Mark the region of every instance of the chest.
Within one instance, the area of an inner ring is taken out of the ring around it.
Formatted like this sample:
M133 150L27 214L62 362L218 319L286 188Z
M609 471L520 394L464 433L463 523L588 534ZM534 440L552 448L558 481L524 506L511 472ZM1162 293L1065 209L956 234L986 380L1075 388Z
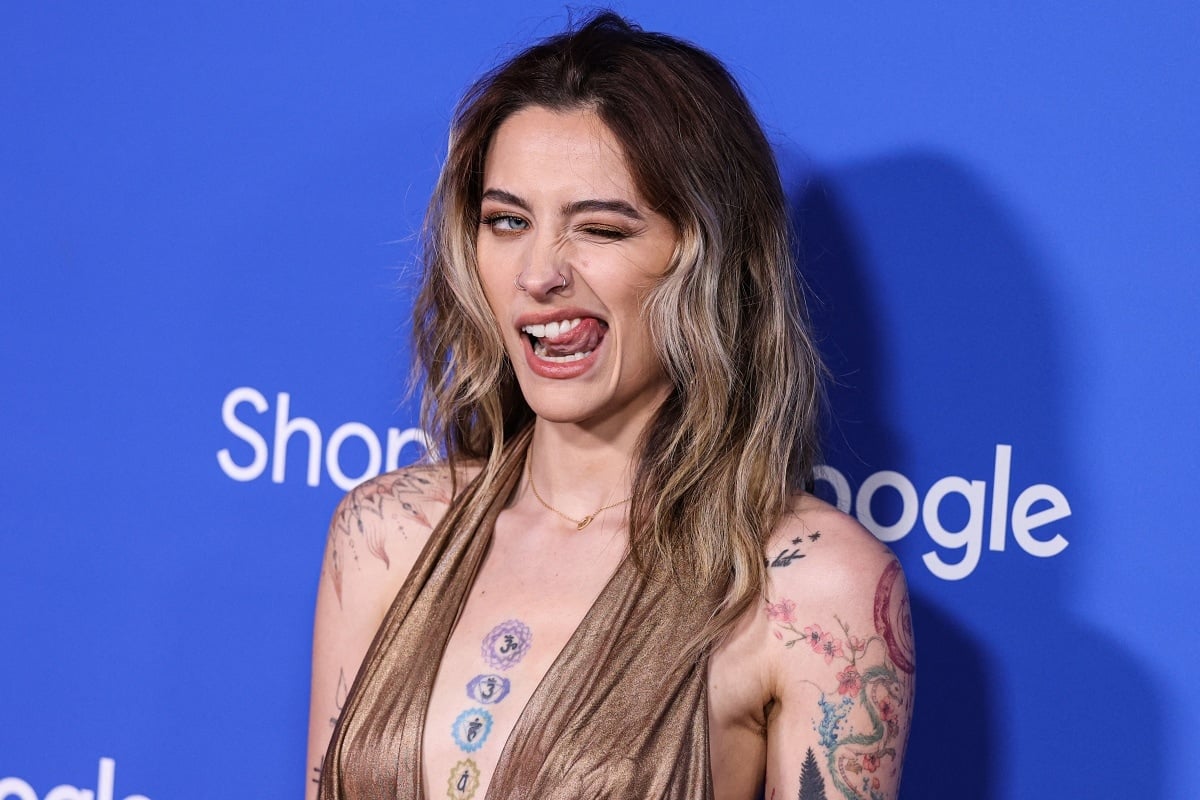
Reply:
M472 586L444 652L428 707L422 741L426 797L483 798L506 744L527 704L617 567L624 554L624 543L614 538L583 540L508 531L498 522L490 550Z

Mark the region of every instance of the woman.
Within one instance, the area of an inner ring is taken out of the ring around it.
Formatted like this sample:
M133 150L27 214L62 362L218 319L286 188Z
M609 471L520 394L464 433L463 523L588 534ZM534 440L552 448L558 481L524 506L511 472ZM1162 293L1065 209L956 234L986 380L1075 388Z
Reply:
M910 715L913 665L904 581L894 557L855 522L801 490L815 460L820 364L806 327L789 252L783 193L769 147L741 91L715 58L677 39L641 31L607 12L516 56L470 90L455 119L448 157L429 211L425 278L417 304L415 341L425 375L426 422L444 440L445 462L384 475L351 491L335 514L318 600L310 739L311 797L614 798L895 797Z

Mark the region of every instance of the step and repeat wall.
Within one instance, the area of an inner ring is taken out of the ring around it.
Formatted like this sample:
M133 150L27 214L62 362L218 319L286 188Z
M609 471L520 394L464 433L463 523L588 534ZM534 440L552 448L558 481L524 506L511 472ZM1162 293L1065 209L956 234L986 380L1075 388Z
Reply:
M417 236L458 93L498 60L566 23L563 4L365 2L356 4L8 3L0 12L0 427L0 799L105 800L298 797L304 788L311 618L327 522L340 495L357 481L422 457L426 440L405 390ZM617 10L714 50L743 82L778 151L832 382L833 419L818 489L896 549L909 575L921 671L904 796L908 798L1191 798L1200 782L1193 740L1200 717L1197 540L1188 521L1200 459L1198 349L1200 190L1200 13L1194 3L836 5L807 3L628 2Z

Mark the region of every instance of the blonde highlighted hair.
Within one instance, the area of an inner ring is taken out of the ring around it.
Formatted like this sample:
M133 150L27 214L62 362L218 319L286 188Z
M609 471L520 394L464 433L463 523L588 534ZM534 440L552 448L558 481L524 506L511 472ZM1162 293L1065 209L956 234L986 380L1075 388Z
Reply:
M557 111L594 110L620 142L641 196L674 224L680 238L670 270L652 292L644 310L673 388L642 436L629 515L631 554L640 568L666 571L694 592L714 595L721 601L700 645L720 635L761 592L765 582L765 544L796 494L807 483L818 454L818 427L823 369L810 334L791 253L784 195L771 148L739 86L716 58L685 41L640 29L608 11L518 54L474 84L455 114L447 157L427 215L423 280L414 311L415 366L424 374L423 416L451 462L469 458L493 467L505 443L534 418L519 389L474 266L484 163L490 141L500 124L519 109L537 106Z

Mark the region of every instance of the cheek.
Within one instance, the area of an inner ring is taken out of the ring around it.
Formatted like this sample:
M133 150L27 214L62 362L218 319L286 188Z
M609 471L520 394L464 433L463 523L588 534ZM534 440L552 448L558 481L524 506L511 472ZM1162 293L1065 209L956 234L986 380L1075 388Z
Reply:
M634 356L642 370L657 370L660 359L658 349L652 337L647 317L643 314L634 311L627 319L623 328L625 332L624 347L630 355ZM631 308L635 309L639 307L636 299L630 299Z
M477 252L477 262L476 273L488 305L495 316L499 316L501 305L511 296L512 284L512 277L498 260L495 253L484 247L478 247Z

